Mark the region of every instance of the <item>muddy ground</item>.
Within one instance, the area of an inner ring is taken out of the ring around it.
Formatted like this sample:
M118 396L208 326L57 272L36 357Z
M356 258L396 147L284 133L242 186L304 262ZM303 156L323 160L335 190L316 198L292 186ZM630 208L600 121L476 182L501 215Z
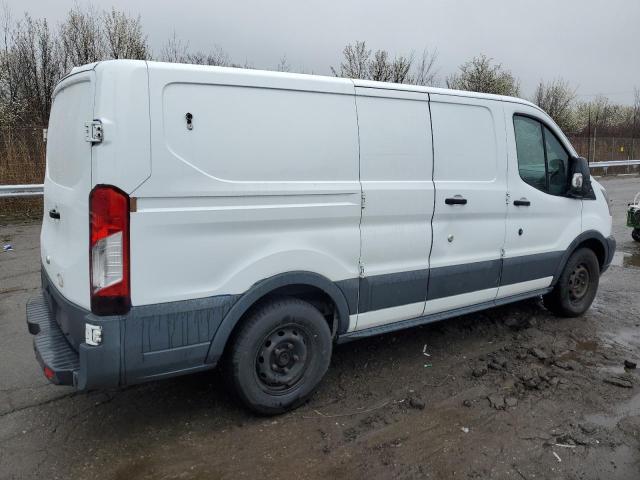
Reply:
M0 252L0 478L114 478L119 479L164 478L325 478L544 479L640 479L640 373L624 369L624 360L640 362L640 244L634 243L624 223L626 204L640 188L639 177L617 177L602 180L613 200L615 233L620 249L610 270L603 276L596 302L582 319L563 319L554 317L533 300L398 333L336 347L330 371L313 400L294 412L274 418L256 417L246 412L226 389L220 374L213 372L110 391L82 393L48 384L36 364L24 318L25 301L37 291L39 279L38 224L0 225L0 241L13 244L14 252Z

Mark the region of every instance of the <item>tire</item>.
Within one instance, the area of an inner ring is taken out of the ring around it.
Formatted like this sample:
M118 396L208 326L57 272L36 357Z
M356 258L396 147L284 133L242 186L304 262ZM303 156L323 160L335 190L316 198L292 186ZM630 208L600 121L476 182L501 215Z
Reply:
M310 397L319 385L329 366L332 352L332 336L327 321L315 307L304 301L294 298L283 298L268 301L249 314L234 337L229 356L230 377L236 392L245 405L254 412L265 415L281 414L300 405Z
M634 228L632 231L632 237L635 241L640 242L640 228Z
M595 297L598 287L600 270L599 263L595 254L591 249L582 248L575 251L570 257L564 269L553 290L543 297L545 307L558 316L569 317L578 317L588 310Z

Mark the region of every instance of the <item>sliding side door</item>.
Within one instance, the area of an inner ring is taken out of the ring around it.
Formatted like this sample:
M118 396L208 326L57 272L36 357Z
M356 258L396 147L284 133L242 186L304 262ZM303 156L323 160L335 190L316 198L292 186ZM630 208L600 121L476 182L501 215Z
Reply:
M433 245L430 261L431 270L425 315L495 300L499 285L505 236L507 177L507 162L503 105L497 101L458 96L433 94L431 98L431 105L435 161L434 165L435 207L433 222Z

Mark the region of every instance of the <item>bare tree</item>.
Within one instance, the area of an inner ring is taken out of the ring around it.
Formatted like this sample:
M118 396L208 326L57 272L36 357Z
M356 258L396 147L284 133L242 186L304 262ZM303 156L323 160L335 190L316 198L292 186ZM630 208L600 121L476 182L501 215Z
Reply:
M501 64L494 64L492 59L484 55L480 55L465 63L459 67L460 72L449 76L446 81L448 88L512 96L518 96L520 91L519 82L515 76L509 71L504 69Z
M369 61L366 76L359 78L365 78L377 81L401 83L409 83L410 77L409 73L413 62L412 56L408 57L403 56L399 56L391 60L389 53L385 50L377 50Z
M391 66L391 70L392 74L391 81L395 83L409 83L410 78L409 73L411 69L413 61L413 57L398 56L394 60Z
M214 46L210 51L204 52L186 53L181 61L183 63L216 66L229 66L231 63L229 56L220 46Z
M286 55L283 55L280 59L279 63L276 67L276 71L281 72L289 72L291 71L291 67L289 63L288 62Z
M21 72L22 66L14 45L15 30L11 9L3 2L2 21L2 29L3 39L2 51L0 58L0 123L3 125L12 125L22 116L26 107L26 103L20 94L20 86L22 83Z
M383 50L377 50L374 54L373 58L369 61L367 78L376 81L381 81L386 82L391 81L392 77L393 77L392 64L389 59L389 55L387 51Z
M128 17L124 12L118 11L114 7L109 11L103 12L102 21L106 47L106 55L113 59L139 59L144 60L150 58L147 42L147 37L143 33L140 17Z
M29 113L38 124L43 125L47 124L54 88L63 73L62 61L59 55L60 51L55 38L50 30L46 19L34 20L29 16L25 15L23 26L16 34L14 38L14 50L21 67L21 94L24 99L28 99L29 107Z
M160 56L160 60L173 63L187 63L188 49L188 44L177 37L175 30L174 30L162 49Z
M66 69L98 61L106 57L103 33L101 26L99 13L93 5L83 8L77 3L67 14L66 18L60 26L60 39L63 55L63 61Z
M573 109L576 97L576 88L570 86L567 81L559 78L548 82L540 81L534 94L533 102L548 113L563 130L573 130L575 123Z
M45 19L35 19L26 14L22 19L14 20L9 9L4 5L0 26L2 37L0 47L0 125L46 125L50 112L53 92L58 81L71 67L110 58L148 58L149 52L139 18L129 18L123 13L114 9L100 13L92 7L73 6L61 24L52 28Z
M410 83L417 85L428 86L437 86L438 82L437 78L438 72L436 65L438 54L437 50L431 51L425 48L422 53L419 62L416 63L415 73L412 75Z
M343 51L343 60L338 68L331 67L331 71L335 76L351 78L366 79L385 82L406 83L421 85L435 85L437 72L435 68L437 52L430 52L427 48L423 52L420 61L416 64L413 52L407 56L399 55L392 58L387 50L379 49L372 56L364 41L359 41L346 46ZM415 65L415 72L412 70Z
M614 109L608 98L599 94L596 98L588 102L582 102L577 105L576 112L579 128L585 130L590 140L589 149L591 156L592 161L595 155L597 144L598 135L607 129L611 125L612 115Z
M631 136L632 139L630 155L634 160L635 152L635 147L637 130L640 125L640 88L634 86L634 98L632 119Z
M356 41L354 45L348 44L343 51L343 60L338 68L330 67L333 74L338 77L365 79L369 78L369 61L371 54L371 50L367 49L366 42L362 41Z

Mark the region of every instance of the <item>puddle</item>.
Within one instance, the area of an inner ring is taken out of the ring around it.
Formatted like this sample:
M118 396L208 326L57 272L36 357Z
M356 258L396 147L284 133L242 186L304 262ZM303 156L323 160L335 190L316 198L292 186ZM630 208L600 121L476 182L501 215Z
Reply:
M616 426L620 420L628 416L639 415L640 413L640 394L637 394L627 401L616 406L616 413L612 415L598 413L584 416L586 420L600 426L607 428L612 428Z
M598 367L600 368L598 369L609 374L613 376L621 376L629 372L633 372L633 369L627 369L623 366L613 365L610 365L606 366Z
M636 351L640 345L640 327L629 327L625 328L622 328L612 332L606 332L604 335L606 342L612 347L621 346L632 351Z
M612 265L623 267L633 267L640 268L640 253L631 253L619 251L617 253L616 251L612 260Z
M596 351L598 347L598 343L595 341L577 341L576 344L576 351L587 352L594 352Z

